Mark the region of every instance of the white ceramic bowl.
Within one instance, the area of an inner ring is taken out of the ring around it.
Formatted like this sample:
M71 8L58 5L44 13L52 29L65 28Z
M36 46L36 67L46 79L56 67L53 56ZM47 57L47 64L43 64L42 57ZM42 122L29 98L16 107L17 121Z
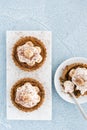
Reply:
M79 57L75 57L71 58L65 61L57 68L54 79L54 82L57 93L59 94L61 98L68 102L73 103L74 103L73 99L69 96L69 94L64 93L63 90L62 86L61 86L59 78L61 77L63 69L68 65L75 63L83 63L87 64L87 58ZM85 95L86 96L81 96L78 98L77 98L79 103L86 103L87 101L87 96Z

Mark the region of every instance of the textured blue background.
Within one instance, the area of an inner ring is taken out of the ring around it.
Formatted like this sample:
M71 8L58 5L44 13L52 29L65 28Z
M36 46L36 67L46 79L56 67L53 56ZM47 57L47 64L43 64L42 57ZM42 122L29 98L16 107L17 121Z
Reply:
M52 72L53 70L53 78L57 67L62 61L68 58L75 56L82 56L87 57L87 0L36 0L38 1L32 0L14 0L8 1L4 0L0 0L0 118L1 122L8 123L11 125L11 130L20 130L18 129L25 130L57 130L87 130L87 121L85 121L75 105L71 104L68 103L62 100L57 94L54 87L54 82L52 86L53 88L53 117L52 121L7 121L6 118L6 69L5 71L6 63L6 56L5 58L6 50L6 33L5 35L6 30L51 30L53 34L53 51L52 56L53 64ZM5 129L9 130L9 127L5 128L3 124L0 127L1 130L5 130ZM82 106L84 107L87 112L87 104L83 104Z

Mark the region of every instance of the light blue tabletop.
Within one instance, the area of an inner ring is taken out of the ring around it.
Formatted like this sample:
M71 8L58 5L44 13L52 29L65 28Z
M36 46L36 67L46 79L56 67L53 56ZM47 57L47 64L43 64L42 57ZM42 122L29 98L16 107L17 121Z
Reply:
M0 122L5 124L3 125L7 125L6 123L11 124L11 128L0 125L0 130L10 129L13 130L20 130L18 129L25 130L74 130L87 130L87 121L85 121L75 105L66 102L62 100L56 92L54 87L54 83L53 82L52 88L53 94L53 98L52 121L7 121L6 118L6 68L5 70L6 64L6 30L51 30L53 34L53 38L52 57L52 70L53 74L52 79L54 79L54 74L59 64L66 59L75 56L82 56L87 57L87 0L34 0L14 0L8 1L4 0L0 0ZM82 105L84 108L87 113L87 103Z

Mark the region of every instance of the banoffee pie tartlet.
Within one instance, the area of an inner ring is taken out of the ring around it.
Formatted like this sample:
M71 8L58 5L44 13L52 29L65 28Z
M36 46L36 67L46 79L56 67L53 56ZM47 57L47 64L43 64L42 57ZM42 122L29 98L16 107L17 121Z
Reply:
M79 63L73 63L75 64L67 65L63 71L62 76L60 78L61 84L64 89L64 92L66 93L70 92L75 94L74 95L78 98L80 96L82 96L87 95L87 64Z
M45 92L43 87L41 83L40 83L34 79L30 78L25 78L23 79L22 79L16 82L13 86L11 90L11 100L14 105L15 106L20 110L21 110L25 112L29 112L33 111L37 109L41 106L44 101L45 96Z
M18 40L15 44L13 48L12 55L14 61L16 65L22 69L22 70L29 71L35 70L42 66L42 65L44 62L46 58L46 50L45 46L42 41L41 41L38 39L34 37L29 36L29 37L27 36L25 37L23 37Z

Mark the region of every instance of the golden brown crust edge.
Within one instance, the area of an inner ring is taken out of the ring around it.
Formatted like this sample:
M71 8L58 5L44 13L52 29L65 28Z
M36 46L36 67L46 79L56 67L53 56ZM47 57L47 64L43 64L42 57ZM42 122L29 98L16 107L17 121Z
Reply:
M22 37L14 44L12 52L12 58L16 66L17 66L21 69L25 71L33 71L40 68L44 63L46 59L47 55L46 48L42 41L41 41L38 39L34 37L30 36L25 36L27 37ZM18 46L22 45L26 42L29 41L33 42L34 45L36 46L36 45L41 47L42 50L41 55L43 58L43 60L39 63L35 63L35 65L34 66L30 66L25 63L20 62L18 58L17 53L16 51Z
M45 91L41 83L38 81L34 79L30 78L24 78L19 80L13 85L13 88L12 86L10 94L11 100L13 105L20 110L24 111L25 112L31 112L38 109L43 103L45 98ZM40 93L39 94L41 98L40 102L35 106L31 108L27 108L21 105L16 103L15 101L15 97L16 89L25 83L27 82L31 82L30 83L35 86L36 84L37 86L40 90Z

